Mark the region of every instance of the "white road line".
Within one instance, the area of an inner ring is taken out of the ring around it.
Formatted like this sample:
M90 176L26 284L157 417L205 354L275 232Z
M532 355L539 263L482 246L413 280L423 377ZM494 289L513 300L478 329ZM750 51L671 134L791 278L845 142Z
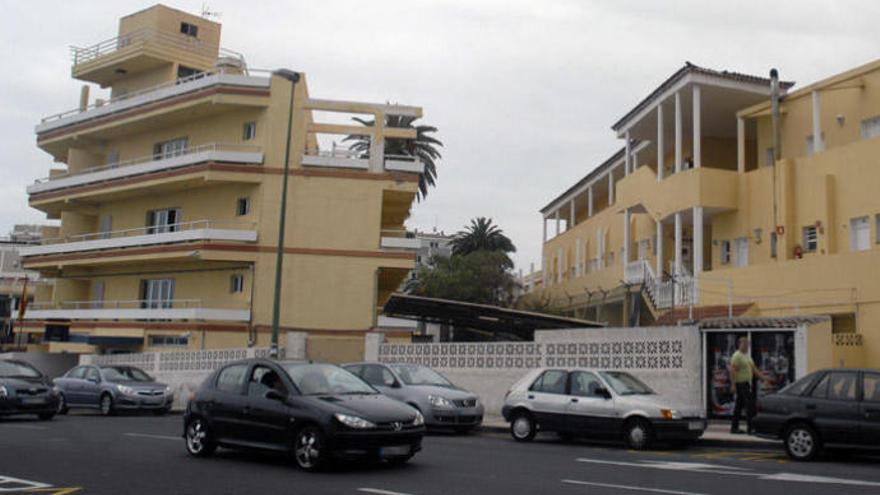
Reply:
M650 488L635 486L602 483L563 479L562 482L568 484L590 486L636 491L665 494L670 495L707 495L702 493L680 491Z
M162 435L147 434L139 433L124 433L125 436L133 437L158 439L165 440L182 441L182 437Z
M759 479L781 481L792 481L814 483L824 483L848 485L863 486L880 487L880 482L875 482L850 479L835 478L819 476L795 474L796 473L778 473L770 475L764 475Z
M41 426L22 424L0 424L3 428L23 429L34 430L45 430L49 428Z
M405 493L373 488L358 488L357 491L359 492L375 494L380 495L412 495Z
M29 490L50 488L52 485L40 482L33 481L4 476L0 476L0 493L5 492L14 492L19 493L24 490Z

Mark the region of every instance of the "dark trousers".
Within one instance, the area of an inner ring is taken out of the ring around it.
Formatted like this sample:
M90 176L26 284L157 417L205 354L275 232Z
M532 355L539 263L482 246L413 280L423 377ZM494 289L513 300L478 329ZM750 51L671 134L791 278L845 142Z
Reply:
M743 408L746 408L747 426L748 430L751 431L751 422L756 413L754 393L750 382L738 382L735 387L736 391L735 405L734 410L731 428L736 431L739 427L739 423Z

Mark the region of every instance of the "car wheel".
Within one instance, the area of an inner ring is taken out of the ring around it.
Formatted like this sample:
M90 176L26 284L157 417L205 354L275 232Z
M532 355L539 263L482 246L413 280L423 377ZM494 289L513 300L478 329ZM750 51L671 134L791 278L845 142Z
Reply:
M112 396L108 393L103 393L100 399L100 413L104 416L111 416L115 413L114 402Z
M47 421L51 420L55 416L55 412L48 412L46 413L42 413L38 414L38 418L43 421Z
M653 440L653 431L649 423L644 418L633 418L626 423L624 429L624 439L626 444L630 449L637 450L645 450L650 446Z
M64 394L59 394L59 398L58 405L56 410L57 414L63 415L67 414L69 409Z
M186 450L192 457L206 457L211 455L215 451L216 446L206 422L200 418L194 418L188 423L185 433Z
M789 457L795 460L802 461L808 461L814 459L818 454L821 449L821 441L818 435L814 429L805 423L798 423L788 429L785 436L785 449Z
M512 419L510 427L511 434L516 441L523 442L531 441L535 436L537 432L537 426L532 416L527 412L518 412Z
M303 470L312 472L317 471L323 468L327 456L325 450L325 441L323 432L317 426L306 426L297 432L295 440L294 453L294 457L297 465Z

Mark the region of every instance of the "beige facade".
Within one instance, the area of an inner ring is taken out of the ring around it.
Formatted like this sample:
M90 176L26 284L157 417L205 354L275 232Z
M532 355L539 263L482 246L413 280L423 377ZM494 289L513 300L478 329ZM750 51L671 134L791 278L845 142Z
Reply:
M381 126L387 115L422 116L418 107L320 99L311 97L304 73L296 85L276 74L249 69L242 55L219 48L220 24L159 5L120 19L119 38L74 52L73 77L111 88L109 101L90 101L86 89L78 109L45 118L36 128L38 146L62 166L28 188L30 205L61 221L60 237L22 253L27 266L59 281L49 302L34 307L27 316L33 331L50 333L54 350L80 351L84 344L99 351L239 347L268 344L272 317L275 264L284 158L288 140L288 117L292 105L288 194L281 308L281 337L289 330L308 332L309 356L335 361L351 359L363 350L363 333L375 328L378 308L414 265L414 253L382 240L403 233L423 165L414 158L385 156L384 139L415 139L415 130ZM371 144L369 156L354 154L335 145L349 134L367 135ZM338 124L352 115L376 120L377 127Z
M880 172L873 162L880 144L880 62L874 62L797 90L780 82L780 157L774 156L770 79L686 65L613 126L626 146L542 210L545 232L542 274L543 288L531 296L549 298L558 309L616 324L640 324L705 315L726 316L831 315L831 330L810 343L810 355L815 365L877 366L880 360L880 283L875 275L880 264L880 197L876 193ZM821 138L815 143L811 136L818 131Z

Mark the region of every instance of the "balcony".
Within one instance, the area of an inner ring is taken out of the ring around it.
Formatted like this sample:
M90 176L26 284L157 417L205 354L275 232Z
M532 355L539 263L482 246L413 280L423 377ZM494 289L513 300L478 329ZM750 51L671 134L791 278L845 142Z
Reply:
M418 250L421 246L420 240L414 237L415 236L404 229L381 229L380 247L384 249L413 250Z
M205 220L188 222L150 227L144 227L122 230L84 234L45 240L42 245L22 247L19 254L23 257L29 257L124 248L149 246L211 240L245 242L254 242L258 239L255 223L242 223Z
M302 166L363 170L370 170L370 161L369 157L359 152L343 148L334 147L330 150L323 150L307 149L302 158ZM424 169L424 163L412 156L396 155L384 155L384 170L413 173L422 173Z
M89 168L73 173L58 174L40 179L26 189L29 194L37 194L85 185L112 181L118 179L139 176L157 172L181 168L199 163L214 162L222 163L259 164L263 163L263 154L261 148L253 146L213 143L190 148L178 153L166 156L151 155L121 162L98 167Z
M127 33L86 47L71 47L72 67L73 78L94 82L106 86L127 75L148 70L176 61L197 68L210 68L218 56L218 47L193 37L174 33L168 33L146 28Z
M250 320L250 308L244 307L220 308L209 305L198 299L180 299L178 300L160 300L78 301L67 301L59 303L34 303L29 306L24 318L30 320L186 320L209 321L229 321L246 322Z

